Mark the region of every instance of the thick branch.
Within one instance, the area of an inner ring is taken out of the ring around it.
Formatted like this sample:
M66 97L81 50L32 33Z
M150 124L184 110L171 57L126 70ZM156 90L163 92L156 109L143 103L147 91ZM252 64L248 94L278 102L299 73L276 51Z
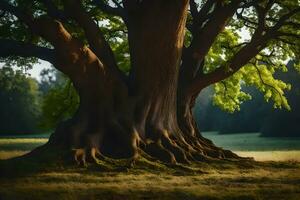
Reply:
M255 31L250 42L238 51L234 57L226 63L215 70L215 71L208 74L199 74L194 80L189 89L190 93L198 93L202 89L207 86L223 80L227 78L232 75L245 65L263 49L271 39L278 38L278 36L287 36L291 37L298 38L298 35L296 34L285 33L280 35L279 29L294 15L300 12L300 8L295 9L286 14L282 15L276 24L271 28L267 29L265 22L267 13L274 3L274 1L270 0L265 7L262 7L258 4L253 4L256 8L258 16L258 23Z
M43 47L41 47L31 44L25 44L27 43L6 39L0 39L0 47L1 45L0 52L0 57L18 56L25 57L34 57L47 61L51 63L54 63L55 59L55 50Z
M105 39L103 34L97 25L88 14L84 10L80 0L64 0L64 4L67 11L73 19L75 19L78 24L82 27L84 31L90 46L92 50L103 63L111 69L114 73L118 74L118 76L123 76L122 72L118 69L113 53L109 45Z
M189 48L185 51L185 55L183 57L183 63L181 69L180 75L183 82L190 82L194 77L198 71L202 71L201 67L201 63L205 57L212 45L218 35L224 28L230 17L232 17L236 10L239 5L239 1L234 1L227 5L222 5L221 3L217 3L216 7L211 15L212 15L202 28L196 32L193 33L193 39ZM212 2L208 1L200 11L199 17L202 18L203 12L208 12L212 6ZM198 23L196 18L195 20L195 23Z
M191 94L197 93L207 86L223 80L229 77L239 70L242 67L246 64L265 47L267 43L268 39L266 37L262 37L260 41L256 40L253 40L249 43L240 49L233 58L223 65L218 68L214 71L208 74L204 74L200 75L194 79L193 83L190 85L189 89L189 93L193 93Z

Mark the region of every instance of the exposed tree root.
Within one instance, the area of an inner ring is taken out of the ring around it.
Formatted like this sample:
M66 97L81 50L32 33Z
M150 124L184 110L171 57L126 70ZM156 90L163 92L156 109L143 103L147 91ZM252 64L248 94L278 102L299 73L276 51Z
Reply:
M96 148L74 149L69 149L62 147L56 146L50 143L44 145L23 156L4 161L0 161L1 166L0 167L1 175L16 176L25 175L29 173L35 173L40 171L73 169L92 170L107 172L114 172L136 170L149 171L149 170L155 173L162 171L169 173L179 173L186 174L205 173L202 167L206 168L211 165L214 167L218 167L220 163L226 163L226 165L233 165L245 167L253 167L254 163L252 159L244 159L239 157L234 159L221 158L213 158L198 152L190 152L184 151L184 154L188 155L187 158L188 162L183 163L176 160L176 156L171 151L166 149L162 144L156 143L152 143L145 145L143 149L138 148L138 158L137 156L121 159L116 159L105 156ZM224 150L224 155L227 156L229 151Z
M107 129L85 129L83 125L83 121L78 122L70 120L61 124L50 138L48 143L34 150L27 155L23 156L21 160L28 160L28 162L37 162L42 163L40 168L46 168L50 165L57 163L61 166L77 166L85 168L91 168L103 171L126 170L138 167L155 169L158 168L173 168L182 170L186 168L188 169L196 163L208 163L220 160L231 160L236 161L245 160L232 152L215 146L211 141L206 139L201 136L188 136L180 132L178 134L172 133L166 129L157 129L153 128L150 133L155 133L154 136L148 133L148 137L142 137L130 122L126 121L117 121L110 123ZM87 135L87 130L101 130L99 131L93 131Z
M236 161L248 159L250 158L242 158L232 152L228 150L224 150L220 148L211 148L207 147L201 148L195 145L190 149L186 150L181 143L166 138L155 142L151 141L147 143L142 143L143 145L137 149L137 152L131 157L123 160L127 160L123 163L125 167L130 168L134 166L138 160L142 158L155 162L164 163L168 165L175 165L179 163L186 165L190 165L194 162L205 162L215 160L236 160ZM102 154L98 148L94 147L93 148L83 149L73 149L74 158L75 162L80 166L86 166L90 163L100 164L103 162L109 162L114 163L113 158L110 158Z
M73 149L74 161L81 166L85 166L89 163L99 163L99 161L105 161L105 158L111 157L114 158L128 158L128 162L125 166L134 166L137 159L141 156L145 156L154 160L172 164L180 163L185 164L191 164L191 162L203 162L218 159L233 159L242 160L239 156L228 150L225 150L214 145L211 141L200 136L188 136L181 134L177 136L173 134L169 134L168 130L160 129L152 129L156 132L154 139L141 139L135 128L126 123L126 126L114 123L114 126L108 137L106 135L102 136L96 135L83 135L85 139L78 134L80 129L76 129L68 123L61 127L56 131L64 131L68 130L70 134L59 134L64 136L68 135L72 137L66 141L78 141L74 137L74 135L80 137L80 141L85 141L85 143L81 143L77 148L72 145L66 145L54 142L53 139L60 141L65 141L67 139L54 138L50 138L49 144L56 146L58 144ZM110 146L107 150L105 145Z

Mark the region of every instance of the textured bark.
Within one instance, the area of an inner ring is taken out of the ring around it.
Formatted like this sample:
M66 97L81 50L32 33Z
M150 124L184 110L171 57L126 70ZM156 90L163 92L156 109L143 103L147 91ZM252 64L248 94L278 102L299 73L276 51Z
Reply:
M75 157L78 162L86 162L85 154L95 159L103 154L115 158L131 158L135 160L141 151L165 162L181 162L186 163L192 160L202 160L210 157L219 158L225 157L225 151L215 146L211 142L200 135L192 114L192 109L194 105L196 96L189 94L183 84L179 87L178 79L185 24L187 13L188 1L176 1L170 5L168 1L143 1L138 10L129 9L128 20L129 41L132 67L127 84L110 68L113 64L108 59L112 54L108 56L94 48L94 52L99 52L97 57L89 48L81 45L64 30L62 32L68 40L59 53L60 66L68 66L64 72L69 75L80 97L80 106L74 117L68 121L61 124L50 138L50 144L55 145L59 144L76 150ZM81 15L80 8L70 7L76 11L74 18L80 18L80 23L84 24L85 15ZM93 24L86 25L85 31L93 30ZM101 63L99 57L107 58L105 63ZM94 41L95 36L89 35L90 40ZM233 153L230 157L236 157Z
M131 70L128 77L120 71L111 48L101 31L81 0L61 0L62 5L58 7L56 3L48 0L39 1L47 8L37 16L5 1L0 1L0 8L3 13L10 13L34 35L49 43L52 48L40 47L36 45L10 39L0 39L0 43L3 47L0 51L0 57L16 56L29 57L36 57L50 62L58 69L67 75L71 80L80 97L80 104L76 113L71 119L60 124L50 138L48 145L59 146L68 150L75 149L75 159L78 163L85 164L86 160L93 161L103 158L103 154L115 158L130 158L133 162L140 154L149 158L147 154L165 162L181 162L185 163L196 160L205 160L213 158L239 158L234 153L217 147L210 141L202 137L193 117L192 111L197 96L203 88L230 77L266 47L271 40L278 40L280 36L288 36L292 34L279 31L282 27L287 27L292 16L300 12L299 8L292 9L287 13L282 15L273 26L266 23L267 16L275 1L269 1L265 4L259 1L242 1L238 0L226 1L205 1L199 11L195 0L131 0L113 1L117 7L113 7L101 0L89 1L106 13L121 17L128 29L128 37L131 62ZM252 7L256 10L258 21L251 24L255 25L251 40L246 44L241 44L240 49L229 60L212 72L208 73L203 72L205 58L213 43L235 13L237 17L243 20L243 16L237 13L239 8L243 10ZM84 44L65 29L64 25L70 22L75 23L84 32L88 46ZM183 43L185 27L189 29L192 35L191 45L183 50ZM188 5L189 6L193 24L186 25ZM46 11L46 16L38 16Z
M83 30L90 46L86 46L67 31L61 22L51 19L27 20L29 25L34 28L35 32L53 45L56 53L51 52L51 58L55 67L69 76L80 98L80 104L78 110L72 118L60 124L50 138L48 145L59 146L71 150L75 150L75 160L83 165L87 161L95 161L104 155L115 158L129 158L133 161L145 153L161 161L173 163L179 162L186 163L197 160L204 160L212 158L238 158L235 154L217 147L210 141L202 137L193 118L192 110L197 96L200 90L196 92L190 90L191 79L179 77L180 70L185 27L189 0L144 0L138 3L131 1L124 1L124 6L127 11L126 16L126 24L128 28L128 36L131 60L131 73L126 79L118 69L113 53L96 24L88 15L83 8L80 1L74 0L64 0L64 4L67 15L77 22ZM36 53L44 56L44 49L37 49Z

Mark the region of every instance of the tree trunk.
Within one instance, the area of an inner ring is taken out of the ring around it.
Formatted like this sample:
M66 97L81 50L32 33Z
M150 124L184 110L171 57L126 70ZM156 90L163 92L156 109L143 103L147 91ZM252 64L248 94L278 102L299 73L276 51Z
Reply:
M236 157L236 155L217 147L210 141L201 136L191 112L195 102L196 95L190 95L178 81L188 4L188 0L178 0L170 2L169 0L143 0L138 9L129 4L125 4L129 9L127 26L128 26L131 61L131 70L128 82L126 83L110 70L109 62L102 63L94 52L69 36L59 42L59 47L57 67L70 77L80 97L80 104L78 110L72 119L60 124L50 138L49 145L58 145L75 150L75 160L84 164L88 157L94 160L104 155L116 158L130 158L134 161L142 151L162 161L174 163L178 162L187 163L192 160L202 160L211 157L217 158L230 157Z

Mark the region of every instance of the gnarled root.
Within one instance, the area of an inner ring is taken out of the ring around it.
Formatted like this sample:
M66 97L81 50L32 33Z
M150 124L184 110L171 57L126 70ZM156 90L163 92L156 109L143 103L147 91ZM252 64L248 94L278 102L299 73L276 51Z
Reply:
M106 129L96 129L93 133L87 134L85 129L77 124L73 125L70 121L63 124L56 130L56 132L61 131L67 132L68 133L58 134L62 138L50 138L49 143L55 144L54 139L67 141L68 147L72 149L74 155L74 159L77 164L81 166L87 166L87 163L93 163L110 162L109 157L118 159L125 158L127 159L126 165L132 167L138 159L141 151L148 155L152 158L167 163L175 164L177 163L190 164L191 162L198 161L202 162L217 159L240 159L240 157L232 152L215 146L211 141L201 136L189 136L182 133L178 134L171 133L166 129L152 128L151 130L153 134L143 139L141 139L139 134L130 121L126 120L114 120L116 121L111 121ZM70 137L69 140L65 138Z

